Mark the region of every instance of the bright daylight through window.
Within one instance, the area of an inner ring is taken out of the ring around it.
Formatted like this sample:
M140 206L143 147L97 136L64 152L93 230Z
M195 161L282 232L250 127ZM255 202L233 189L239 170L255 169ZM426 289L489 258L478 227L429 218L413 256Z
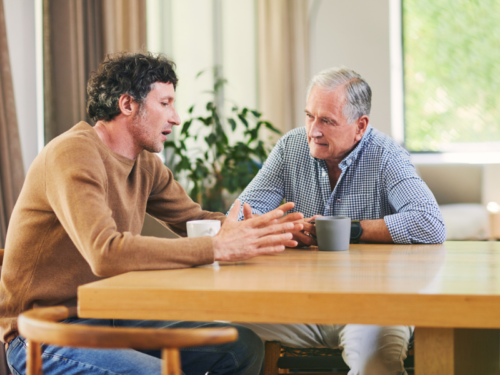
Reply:
M407 149L414 152L423 151L462 152L480 151L489 152L500 151L500 0L403 0L403 29L405 104L405 141Z

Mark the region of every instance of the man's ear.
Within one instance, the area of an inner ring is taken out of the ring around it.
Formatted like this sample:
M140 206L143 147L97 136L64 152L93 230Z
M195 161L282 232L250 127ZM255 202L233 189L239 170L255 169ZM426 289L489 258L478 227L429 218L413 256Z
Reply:
M130 94L124 94L120 96L119 101L119 107L122 114L126 116L134 116L137 111L138 111L139 107L139 105L133 98Z
M356 127L357 127L356 131L356 135L355 137L356 141L360 141L364 134L366 130L369 123L369 117L365 115L361 117L356 121Z

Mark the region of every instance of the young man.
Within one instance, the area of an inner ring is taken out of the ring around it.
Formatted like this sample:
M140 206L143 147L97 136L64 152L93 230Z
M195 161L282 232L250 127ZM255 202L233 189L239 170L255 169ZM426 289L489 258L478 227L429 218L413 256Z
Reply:
M216 260L244 260L254 256L283 250L285 245L296 245L290 232L302 229L302 225L290 222L302 218L301 214L288 215L286 219L276 220L293 207L291 203L256 219L238 222L239 201L227 219L223 214L206 212L193 202L154 153L162 150L163 143L180 120L174 106L177 79L173 63L164 57L147 54L118 54L104 61L88 82L88 114L97 123L94 127L82 122L49 143L33 162L12 216L7 236L0 289L0 325L3 341L8 345L7 358L14 373L24 374L26 363L26 341L17 332L17 318L20 313L32 308L57 305L76 306L77 286L129 271L178 268L210 263ZM141 352L133 350L95 350L49 346L42 347L44 374L161 374L161 352ZM212 347L193 348L181 352L184 373L256 374L260 371L263 355L262 342L252 331L239 326L239 340L235 343ZM224 221L219 234L214 237L167 239L139 236L146 212L165 222L178 233L184 233L186 220L215 219ZM70 319L70 323L112 326L145 327L217 327L223 324L215 323Z

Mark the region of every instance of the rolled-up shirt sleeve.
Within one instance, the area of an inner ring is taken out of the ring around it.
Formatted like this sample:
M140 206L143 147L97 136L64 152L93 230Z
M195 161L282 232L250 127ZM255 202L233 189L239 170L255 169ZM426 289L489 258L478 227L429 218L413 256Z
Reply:
M398 213L385 216L384 220L395 243L406 244L412 244L416 243L427 244L443 243L446 238L446 230L443 218L437 203L431 191L418 175L410 160L400 154L396 154L389 157L384 173L384 182L390 206Z
M250 204L253 214L261 215L270 211L278 207L284 198L284 177L283 173L284 153L284 146L281 138L272 151L261 169L256 176L244 190L238 198L243 206L244 202ZM241 208L238 220L243 220L243 214Z

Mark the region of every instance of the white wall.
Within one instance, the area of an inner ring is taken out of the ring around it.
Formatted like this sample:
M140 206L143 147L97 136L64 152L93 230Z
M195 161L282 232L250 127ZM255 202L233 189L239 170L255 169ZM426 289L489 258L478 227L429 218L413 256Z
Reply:
M343 65L356 71L368 82L372 90L372 108L370 117L371 125L391 136L391 98L389 14L389 0L322 0L316 8L316 14L311 15L311 76L326 68Z
M257 55L256 6L254 0L222 0L222 18L223 22L222 29L222 34L224 74L228 81L225 91L226 99L233 100L240 106L244 106L253 109L257 109Z
M3 0L6 19L7 35L11 65L18 124L20 135L25 173L38 153L37 132L36 73L35 34L35 0Z
M228 81L224 91L225 98L229 100L225 104L226 112L230 111L233 102L250 108L257 108L257 74L255 0L148 0L148 48L153 52L165 52L176 62L179 82L176 94L176 106L182 120L186 120L188 108L195 103L199 104L195 109L196 115L206 115L205 103L213 98L203 91L212 90L213 78L212 70L218 58L223 66L223 75ZM214 33L214 7L217 8L216 2L220 8L221 39L217 42ZM196 79L196 74L203 70L207 70L202 76ZM216 47L221 49L220 56L216 56Z
M483 172L483 181L482 192L483 204L487 204L490 202L496 202L500 204L500 164L485 164Z

